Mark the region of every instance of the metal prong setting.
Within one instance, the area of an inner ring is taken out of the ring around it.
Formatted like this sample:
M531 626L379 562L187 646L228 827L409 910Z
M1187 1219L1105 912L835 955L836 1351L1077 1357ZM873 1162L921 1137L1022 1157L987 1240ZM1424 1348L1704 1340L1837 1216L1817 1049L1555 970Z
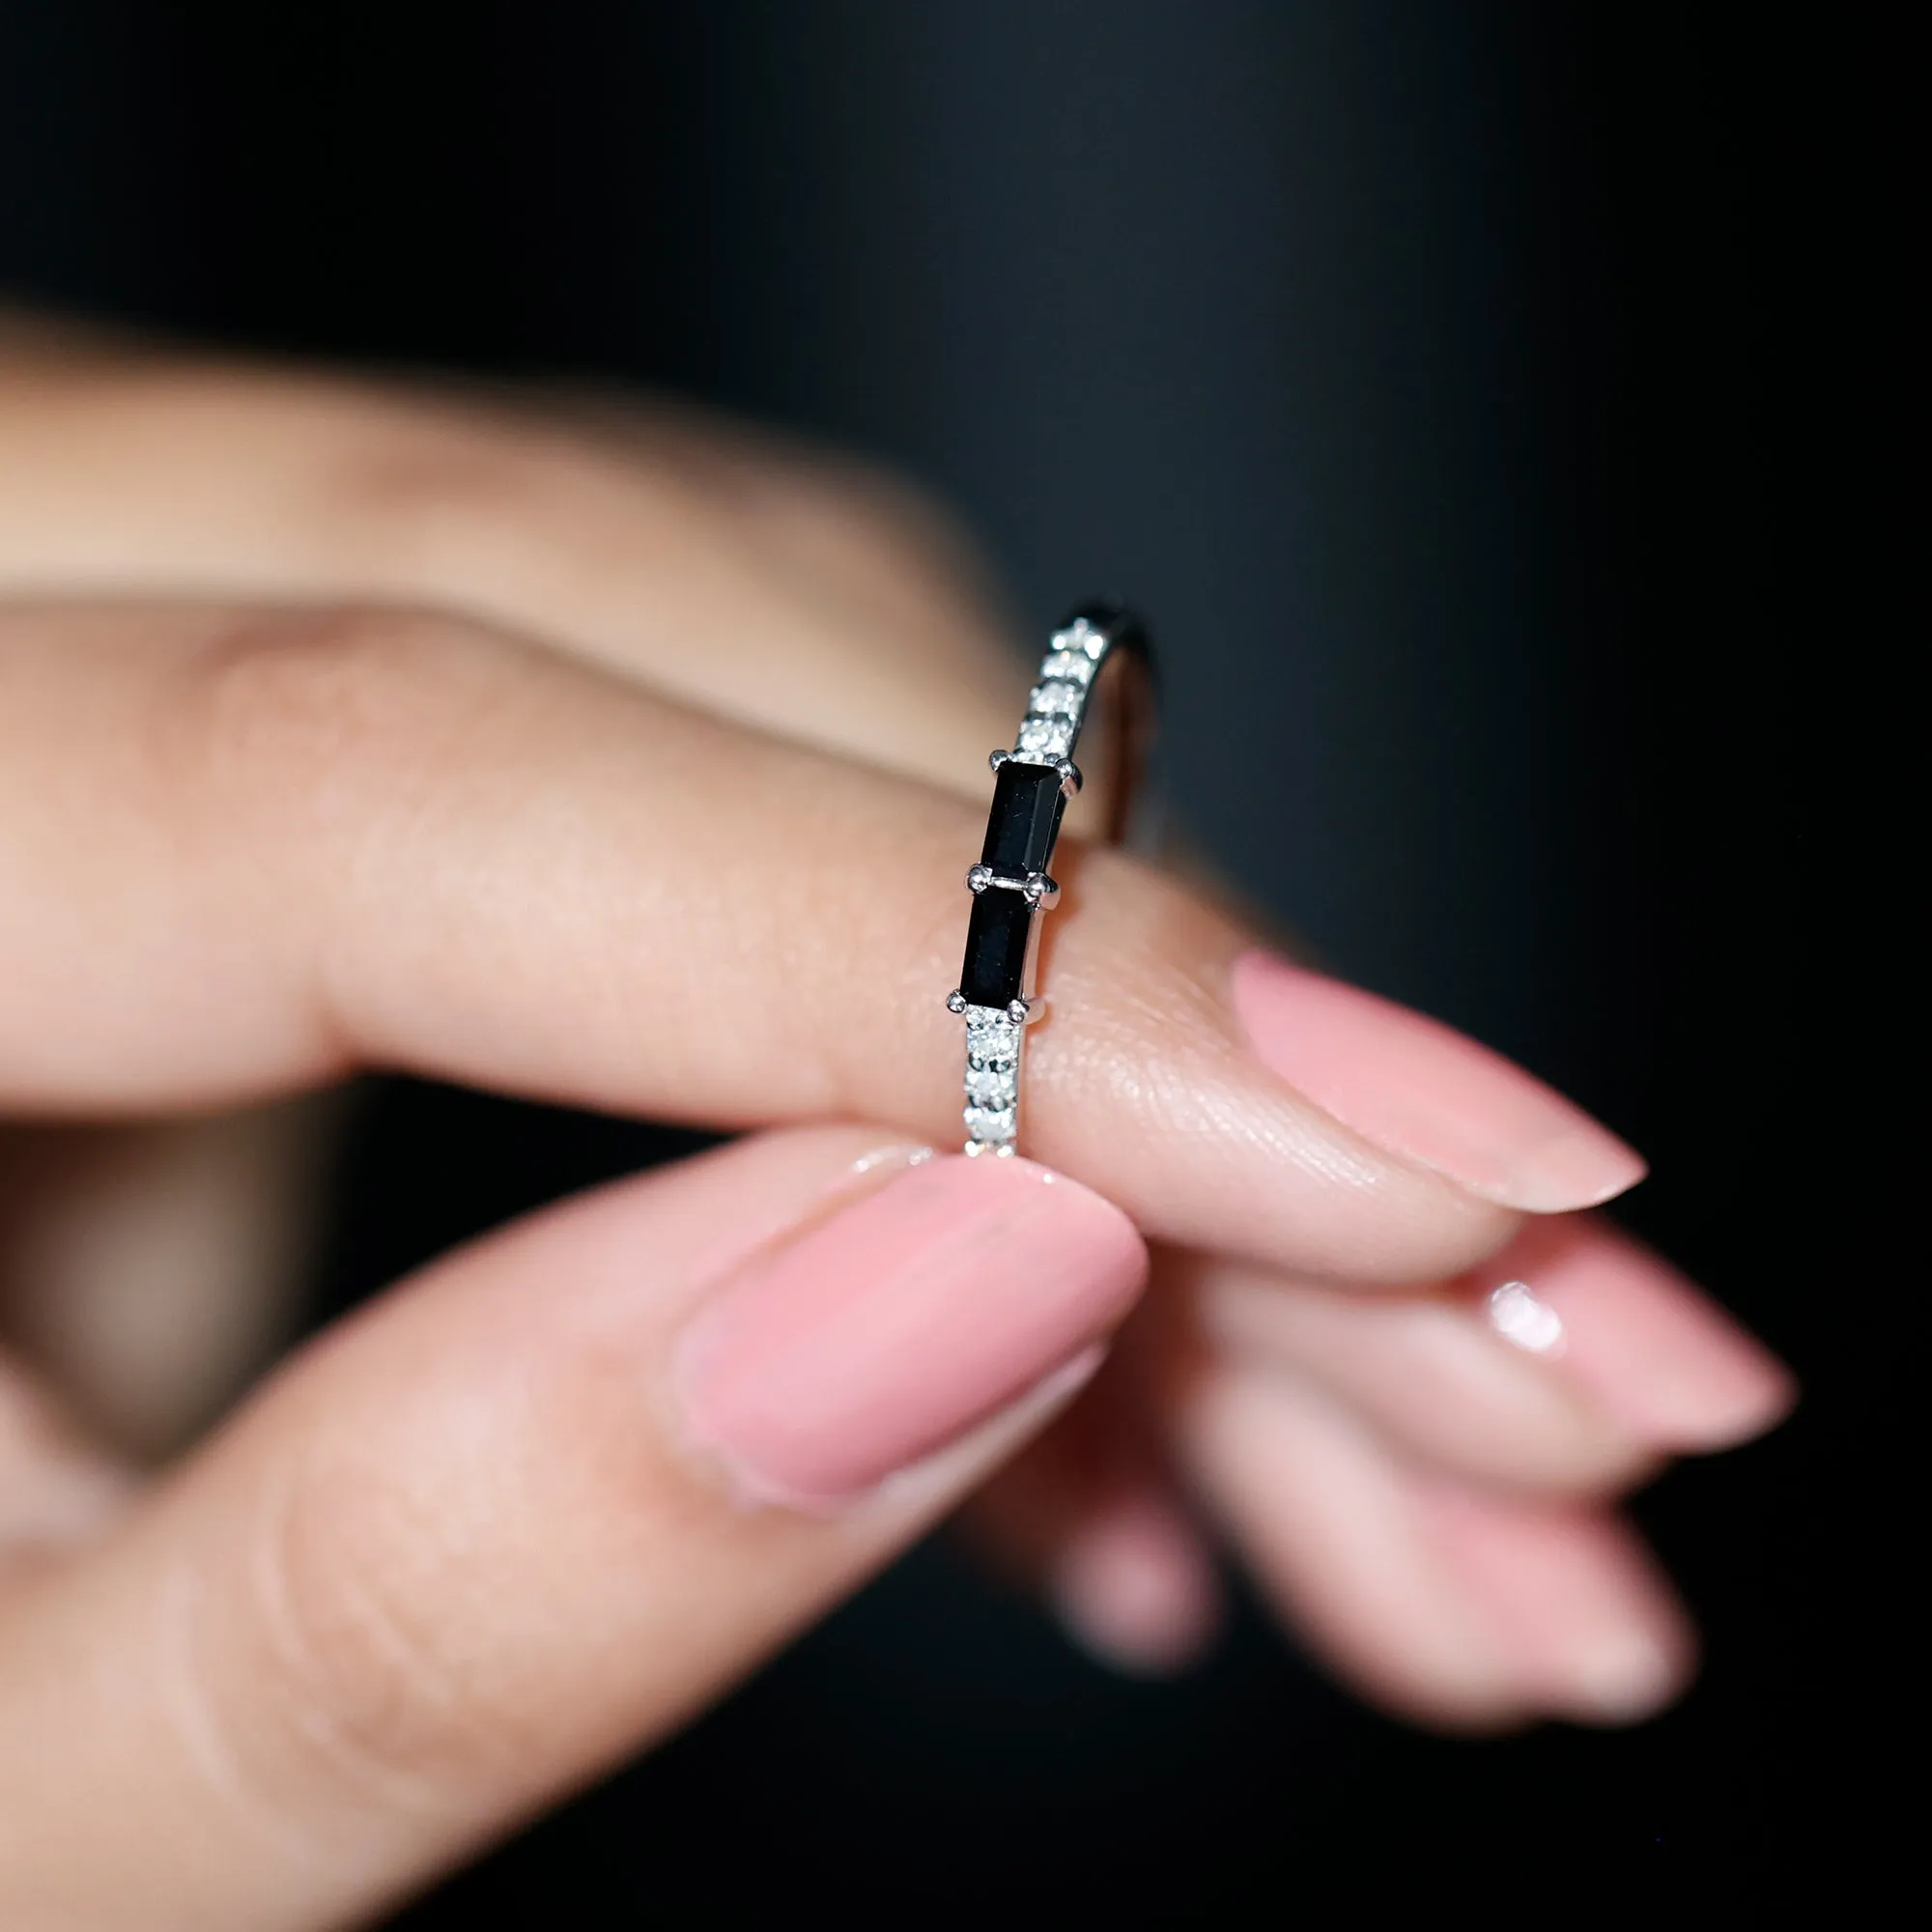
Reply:
M1019 1074L1027 1005L1017 1000L1005 1009L978 1006L962 1000L966 1028L967 1060L964 1080L964 1122L967 1131L966 1152L1010 1152L1015 1136Z
M1070 757L1061 756L1035 759L1009 750L998 749L988 754L988 767L996 774L1007 764L1019 757L1025 761L1047 764L1061 776L1064 795L1070 800L1078 794L1085 781L1078 766Z
M964 879L968 889L977 895L996 887L1020 893L1030 904L1050 909L1057 904L1060 896L1060 886L1047 873L1035 871L1020 875L1000 872L981 862L970 867Z

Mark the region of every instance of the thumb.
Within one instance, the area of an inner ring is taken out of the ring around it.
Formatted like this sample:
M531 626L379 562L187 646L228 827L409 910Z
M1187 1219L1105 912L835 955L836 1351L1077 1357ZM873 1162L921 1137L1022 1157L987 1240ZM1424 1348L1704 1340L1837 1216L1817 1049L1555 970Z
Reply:
M1130 1223L1095 1194L1023 1160L923 1159L854 1127L776 1132L564 1205L447 1259L298 1356L227 1429L85 1555L14 1583L0 1604L0 1921L11 1927L285 1928L352 1922L682 1719L891 1558L1064 1401L1141 1286L1146 1258Z

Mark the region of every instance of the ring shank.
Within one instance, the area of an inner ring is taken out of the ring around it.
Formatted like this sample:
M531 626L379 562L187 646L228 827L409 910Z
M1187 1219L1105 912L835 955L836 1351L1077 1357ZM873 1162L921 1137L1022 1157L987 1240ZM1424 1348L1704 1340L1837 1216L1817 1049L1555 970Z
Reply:
M1060 894L1048 869L1067 805L1082 788L1082 775L1072 756L1091 719L1103 714L1109 742L1106 830L1109 842L1121 842L1132 820L1153 731L1152 658L1144 626L1132 612L1115 604L1089 603L1071 612L1052 636L1012 751L994 753L995 793L980 861L967 874L975 897L960 984L947 1004L967 1022L966 1153L1012 1154L1017 1137L1019 1079L1025 1029L1043 1008L1033 987L1041 918Z

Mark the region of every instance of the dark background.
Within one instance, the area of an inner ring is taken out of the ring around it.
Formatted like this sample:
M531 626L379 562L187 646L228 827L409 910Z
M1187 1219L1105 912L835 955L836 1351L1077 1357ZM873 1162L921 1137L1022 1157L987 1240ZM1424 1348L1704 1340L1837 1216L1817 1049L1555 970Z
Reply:
M1862 1151L1804 1132L1838 1091L1818 873L1819 700L1845 681L1855 465L1843 428L1864 412L1871 287L1859 253L1874 123L1852 36L1793 11L1534 0L847 0L231 7L139 0L0 0L0 285L21 298L238 343L400 365L643 379L852 442L908 467L970 516L1005 568L1030 631L1092 589L1130 593L1165 643L1171 784L1201 843L1346 974L1454 1019L1577 1094L1654 1159L1626 1218L1703 1275L1814 1382L1808 1410L1768 1444L1671 1475L1640 1507L1708 1630L1712 1661L1684 1709L1631 1736L1550 1732L1480 1747L1417 1739L1367 1718L1314 1678L1249 1614L1207 1669L1169 1687L1115 1682L938 1546L918 1554L690 1734L406 1915L407 1924L764 1923L810 1909L862 1922L1244 1923L1466 1867L1491 1888L1559 1859L1577 1882L1721 1871L1738 1897L1820 1847L1825 1791L1849 1774L1823 1719L1857 1697L1824 1628L1846 1585L1823 1536L1838 1297ZM673 1134L396 1082L364 1120L317 1296L333 1307L444 1243L540 1199L687 1145Z

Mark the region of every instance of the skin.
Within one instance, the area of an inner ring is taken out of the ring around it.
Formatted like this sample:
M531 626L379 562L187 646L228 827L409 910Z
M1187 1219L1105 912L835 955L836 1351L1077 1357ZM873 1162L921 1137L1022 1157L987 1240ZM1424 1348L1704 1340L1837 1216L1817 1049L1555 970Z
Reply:
M1688 1284L1584 1216L1524 1218L1359 1139L1257 1063L1231 1011L1229 975L1256 935L1210 892L1071 838L1046 969L1055 1013L1029 1050L1029 1152L1121 1206L1154 1247L1154 1282L1095 1381L1059 1413L1023 1405L878 1494L831 1512L751 1511L686 1455L653 1388L717 1271L713 1231L783 1228L878 1146L956 1142L957 1023L947 1012L993 745L1007 743L1026 681L970 551L936 514L889 479L669 408L440 394L201 361L20 325L0 337L0 1272L12 1352L0 1358L0 1918L10 1923L274 1928L353 1923L688 1717L945 1515L1126 1668L1172 1667L1211 1634L1217 1541L1345 1682L1394 1713L1453 1730L1644 1716L1684 1681L1690 1637L1614 1501L1669 1455L1745 1438L1789 1403L1784 1374ZM369 1066L750 1132L724 1152L571 1203L446 1259L283 1364L211 1430L274 1355L342 1082ZM1570 1359L1538 1360L1485 1326L1480 1290L1516 1267L1569 1284Z

